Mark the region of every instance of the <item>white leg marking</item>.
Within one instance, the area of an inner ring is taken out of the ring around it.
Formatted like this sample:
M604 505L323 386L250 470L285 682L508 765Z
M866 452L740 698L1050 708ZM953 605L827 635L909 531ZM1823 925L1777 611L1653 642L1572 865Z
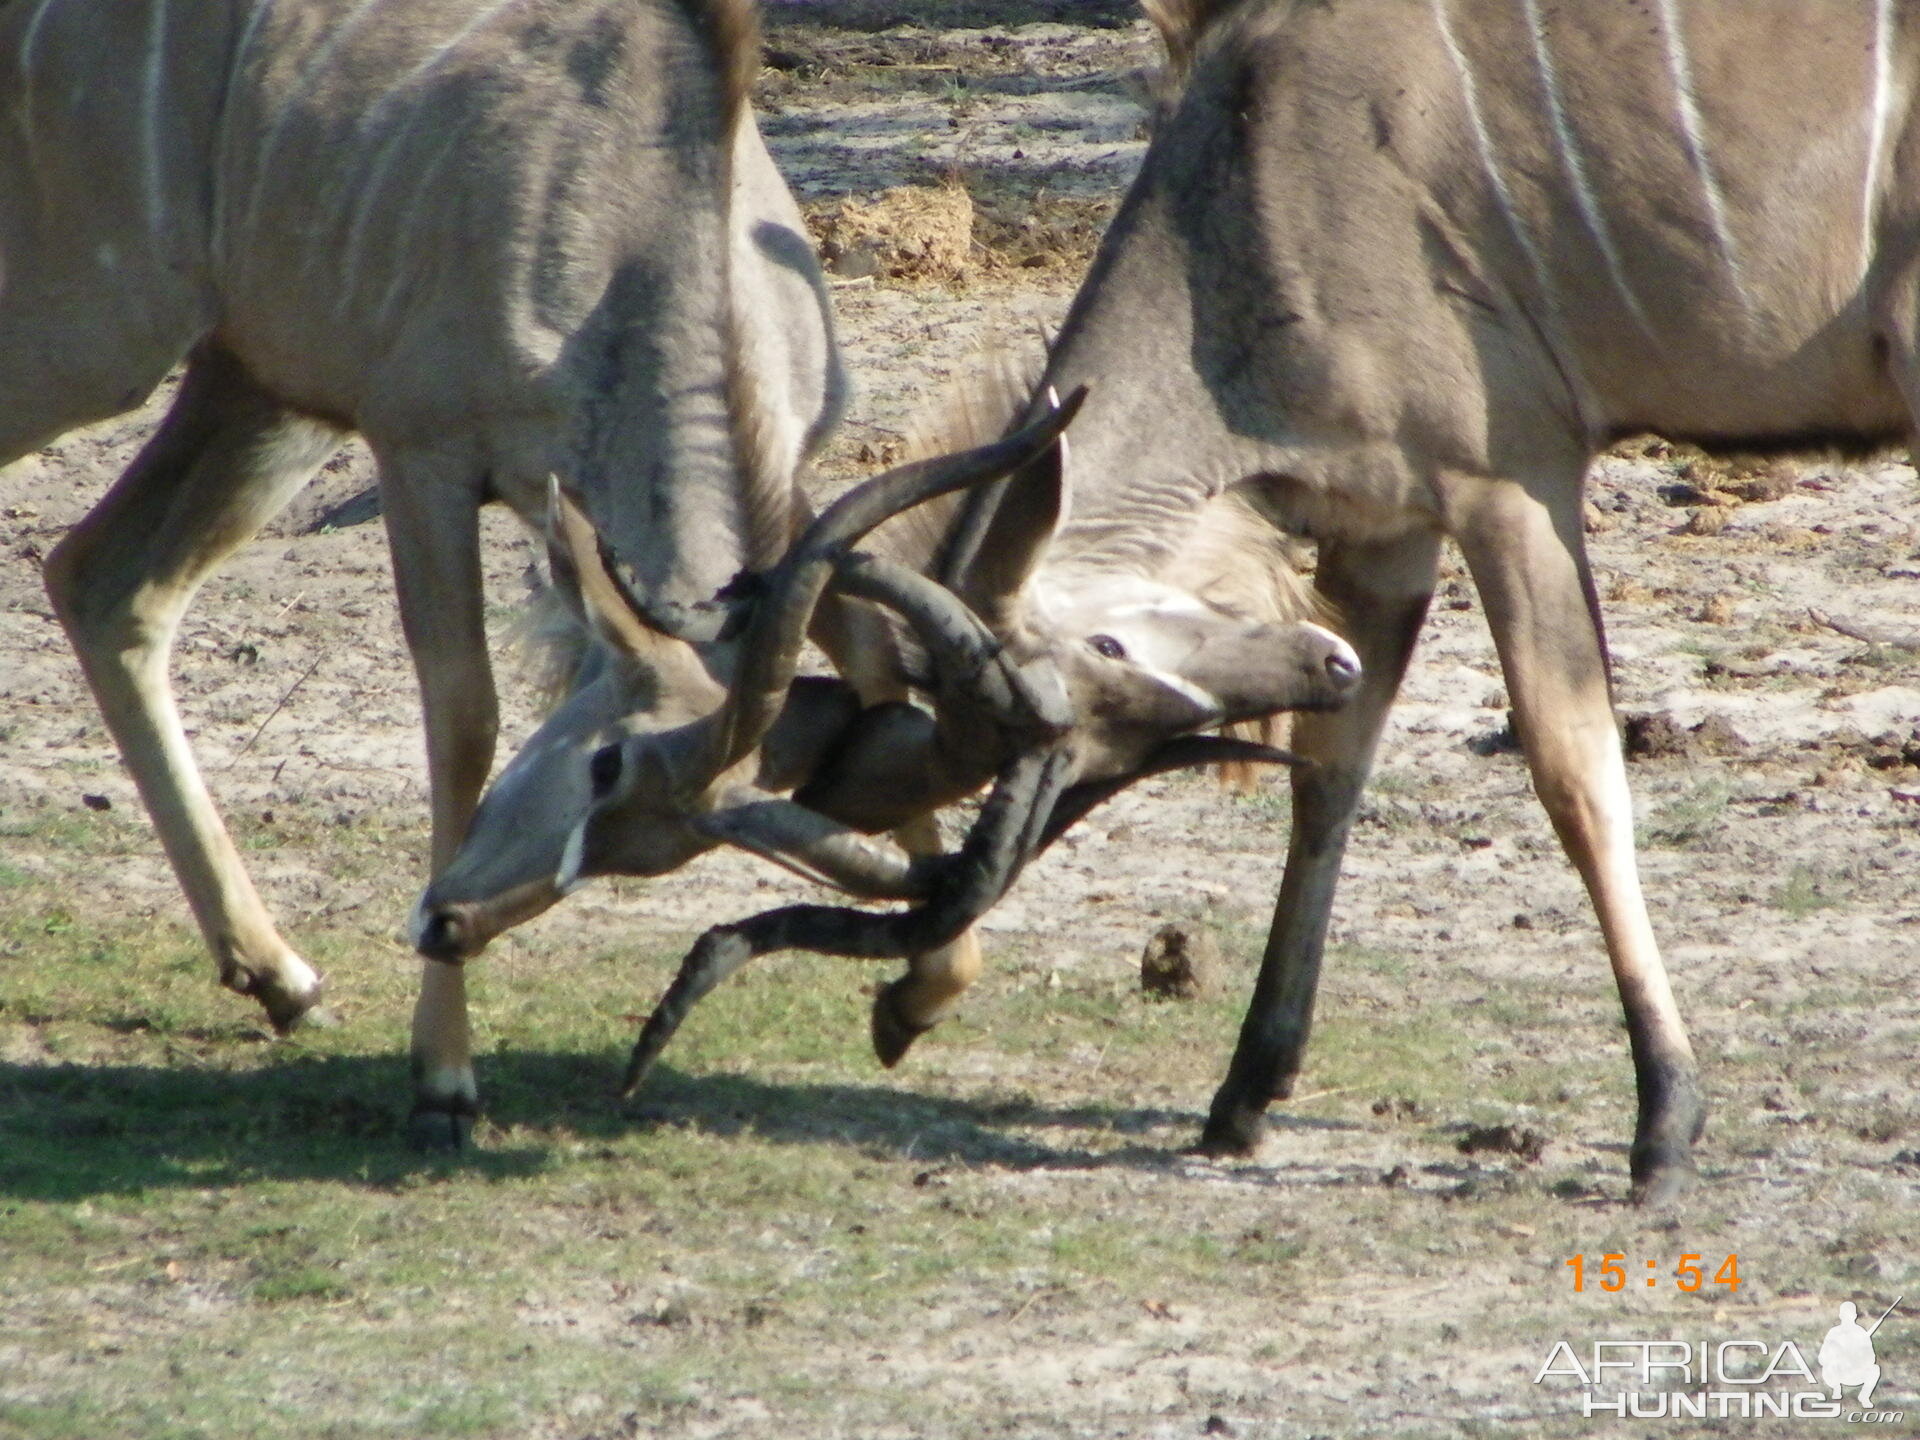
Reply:
M168 34L166 0L153 0L149 18L142 96L143 194L149 239L157 253L163 240L165 220L165 201L161 122Z
M1683 23L1678 11L1678 0L1659 0L1670 76L1676 92L1682 139L1691 165L1700 184L1717 249L1748 319L1754 318L1753 300L1746 283L1726 210L1724 196L1706 152L1703 121L1698 105L1683 33Z
M1654 333L1645 313L1627 278L1619 251L1599 209L1565 105L1556 68L1549 51L1545 26L1538 0L1523 0L1556 142L1577 203L1587 227L1603 257L1613 284L1639 328L1650 336Z
M353 187L353 207L335 312L337 317L345 315L357 288L357 273L365 243L365 233L392 166L404 151L415 127L403 123L385 141L359 184ZM473 18L395 83L369 108L357 127L361 135L376 137L388 116L408 99L450 59L457 55L470 37L519 1L500 0ZM424 189L414 180L416 196Z
M1862 204L1861 271L1863 278L1872 262L1874 244L1875 198L1879 183L1891 102L1891 0L1876 0L1874 42L1873 46L1874 88L1868 119L1869 135Z
M1447 16L1447 0L1433 0L1433 11L1440 37L1459 78L1468 119L1472 128L1480 157L1498 202L1518 245L1527 258L1549 308L1557 311L1555 295L1543 257L1533 237L1519 215L1511 191L1497 162L1491 136L1480 108L1477 88L1465 55L1458 43Z

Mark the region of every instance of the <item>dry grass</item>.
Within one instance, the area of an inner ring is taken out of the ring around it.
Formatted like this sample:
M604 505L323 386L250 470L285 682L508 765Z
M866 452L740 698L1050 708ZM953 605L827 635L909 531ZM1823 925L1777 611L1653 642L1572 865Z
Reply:
M866 199L851 197L812 207L807 219L826 264L833 273L852 280L876 274L893 280L952 284L962 280L972 267L974 208L967 190L957 185L911 185L891 188Z
M941 182L893 187L873 194L810 202L805 208L807 222L830 272L843 279L875 278L888 283L964 288L978 284L1020 283L1079 274L1090 261L1116 205L1112 199L1052 195L1042 186L961 174Z

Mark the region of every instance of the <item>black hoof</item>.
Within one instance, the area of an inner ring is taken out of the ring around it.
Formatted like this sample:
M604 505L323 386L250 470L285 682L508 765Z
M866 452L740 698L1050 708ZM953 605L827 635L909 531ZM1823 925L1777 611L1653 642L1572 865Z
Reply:
M1634 1204L1655 1209L1675 1202L1696 1184L1699 1177L1692 1150L1704 1131L1708 1109L1691 1065L1675 1064L1664 1066L1648 1066L1636 1077L1643 1097L1629 1164L1633 1181L1630 1196Z
M408 1117L406 1133L409 1147L416 1152L427 1154L457 1153L469 1148L474 1116L466 1112L417 1106Z
M338 1016L319 1004L324 991L324 979L305 994L294 994L268 979L242 967L235 967L222 977L224 985L236 992L254 999L261 1005L276 1034L285 1036L302 1027L325 1028L339 1023Z
M1676 1202L1694 1188L1699 1178L1697 1168L1690 1154L1683 1154L1677 1157L1643 1162L1636 1157L1630 1194L1631 1203L1644 1208L1663 1208Z
M916 1023L906 1018L900 1009L899 991L904 980L895 980L882 988L875 997L870 1016L870 1033L873 1050L883 1067L891 1069L901 1060L916 1039L934 1027Z
M1193 1152L1198 1155L1219 1158L1245 1158L1257 1154L1265 1138L1266 1124L1264 1112L1230 1100L1217 1099Z

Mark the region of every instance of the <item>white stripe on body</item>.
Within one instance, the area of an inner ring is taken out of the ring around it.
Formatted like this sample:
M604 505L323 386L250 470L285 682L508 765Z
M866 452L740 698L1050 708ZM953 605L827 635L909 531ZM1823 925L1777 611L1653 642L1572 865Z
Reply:
M432 160L422 171L410 177L412 192L407 201L406 208L395 228L396 234L414 235L420 210L433 198L433 185L445 164L466 138L456 132L447 136ZM386 331L412 272L409 267L409 256L398 256L375 318L374 328L379 334Z
M152 0L149 18L142 92L142 188L149 241L158 260L165 229L165 175L163 165L161 124L168 34L166 0Z
M1670 77L1676 91L1681 137L1703 195L1718 254L1748 319L1753 320L1755 311L1728 218L1724 196L1705 149L1703 120L1699 109L1683 32L1683 23L1678 11L1679 0L1659 0Z
M227 254L228 221L227 202L231 172L233 144L232 110L230 106L223 109L212 179L210 254L215 273L224 276ZM225 92L230 96L241 92L241 81L261 26L271 13L274 0L256 0L235 44Z
M41 25L57 0L40 0L23 31L19 60L21 76L19 110L30 171L36 171L33 114L34 69Z
M1891 102L1891 0L1876 0L1873 52L1873 95L1868 117L1869 133L1861 212L1861 272L1863 279L1871 264L1874 249L1875 203L1886 139Z
M1497 201L1516 241L1534 272L1535 278L1550 310L1557 312L1556 295L1542 254L1519 214L1511 191L1497 162L1492 139L1479 104L1478 91L1465 55L1458 44L1447 15L1447 0L1432 0L1433 12L1441 39L1460 81L1462 96L1481 160Z
M353 9L340 21L303 67L296 81L264 135L256 159L253 190L249 202L245 223L246 253L259 253L259 233L265 193L269 186L273 156L280 146L292 117L306 93L314 87L352 31L380 4L382 0L359 0Z
M39 32L41 25L57 0L39 0L33 14L24 28L19 59L19 68L24 79L31 82Z
M364 252L366 231L391 169L413 135L412 127L401 126L383 143L371 166L353 188L353 206L335 308L336 319L345 315L358 287L358 271ZM468 39L520 0L499 0L476 16L411 69L370 107L356 128L362 136L376 136L386 117L460 50ZM415 201L425 188L416 176L412 181Z
M1546 97L1555 140L1581 214L1605 262L1613 284L1639 328L1652 337L1653 330L1639 300L1628 281L1621 256L1598 205L1566 109L1556 69L1548 49L1546 31L1538 0L1522 0Z

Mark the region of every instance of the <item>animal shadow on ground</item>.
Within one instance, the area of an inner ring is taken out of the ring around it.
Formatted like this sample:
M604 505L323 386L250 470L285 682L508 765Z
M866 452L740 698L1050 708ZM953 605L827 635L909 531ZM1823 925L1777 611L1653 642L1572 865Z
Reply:
M1052 1106L1024 1099L935 1097L874 1084L774 1082L736 1075L692 1075L662 1066L635 1099L623 1105L611 1093L623 1058L614 1054L503 1050L485 1057L483 1075L493 1136L452 1162L407 1151L400 1103L408 1088L404 1057L296 1057L244 1071L159 1065L0 1064L0 1196L59 1202L172 1187L209 1188L267 1178L334 1181L380 1189L454 1162L501 1180L534 1174L550 1162L558 1128L567 1142L616 1139L661 1126L789 1144L855 1148L877 1156L1014 1169L1128 1168L1166 1173L1184 1162L1165 1135L1191 1132L1198 1116L1170 1110L1098 1104ZM1297 1128L1354 1128L1337 1121L1281 1120ZM1114 1145L1110 1137L1155 1134L1155 1138ZM1034 1138L1035 1132L1060 1131L1059 1146Z

